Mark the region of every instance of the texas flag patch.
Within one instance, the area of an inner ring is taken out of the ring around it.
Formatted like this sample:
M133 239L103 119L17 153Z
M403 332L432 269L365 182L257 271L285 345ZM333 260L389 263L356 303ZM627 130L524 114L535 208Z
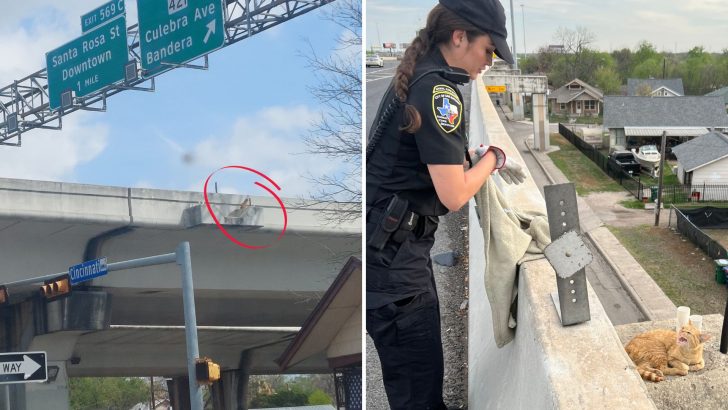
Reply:
M460 124L462 116L462 104L456 92L452 87L445 85L435 85L433 88L433 114L438 125L445 133L450 133L457 129Z

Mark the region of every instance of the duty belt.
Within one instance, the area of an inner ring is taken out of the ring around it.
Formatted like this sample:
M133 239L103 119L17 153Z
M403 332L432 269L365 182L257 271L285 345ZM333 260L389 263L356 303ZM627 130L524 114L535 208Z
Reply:
M400 199L394 196L388 205L386 209L374 208L367 209L367 221L377 224L367 241L367 244L378 250L382 250L387 242L390 238L399 243L403 242L409 233L415 230L420 219L419 215L407 209L408 205L408 201Z

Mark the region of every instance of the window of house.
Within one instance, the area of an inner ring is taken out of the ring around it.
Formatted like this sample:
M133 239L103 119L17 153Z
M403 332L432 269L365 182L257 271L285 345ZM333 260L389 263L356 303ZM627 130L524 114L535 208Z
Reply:
M595 110L596 108L596 101L594 100L587 100L589 101L585 101L585 109L588 110Z
M568 88L571 89L577 89L575 90L581 89L581 86L577 83L573 83L571 84L570 84Z
M560 110L563 111L566 109L566 105L567 104L563 103L558 104L560 105Z

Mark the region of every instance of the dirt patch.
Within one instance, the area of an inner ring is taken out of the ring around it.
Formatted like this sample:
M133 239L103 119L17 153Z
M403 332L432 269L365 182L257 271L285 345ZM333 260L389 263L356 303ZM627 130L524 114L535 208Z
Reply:
M706 234L716 241L725 248L728 249L728 229L702 229L705 234Z
M619 203L622 201L635 199L631 194L625 191L620 192L601 192L591 193L583 197L589 206L606 225L618 227L631 227L637 225L654 225L655 216L654 210L636 209L626 208ZM667 227L669 219L669 209L662 209L660 217L660 226Z

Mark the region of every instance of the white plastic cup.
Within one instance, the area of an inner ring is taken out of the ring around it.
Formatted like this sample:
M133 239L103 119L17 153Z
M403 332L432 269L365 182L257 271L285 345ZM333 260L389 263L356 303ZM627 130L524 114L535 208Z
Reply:
M694 327L696 327L701 333L702 331L702 316L700 315L691 315L689 318Z
M688 322L690 315L690 308L686 306L681 306L677 308L677 319L676 332L680 333L679 332L682 327L683 326Z

